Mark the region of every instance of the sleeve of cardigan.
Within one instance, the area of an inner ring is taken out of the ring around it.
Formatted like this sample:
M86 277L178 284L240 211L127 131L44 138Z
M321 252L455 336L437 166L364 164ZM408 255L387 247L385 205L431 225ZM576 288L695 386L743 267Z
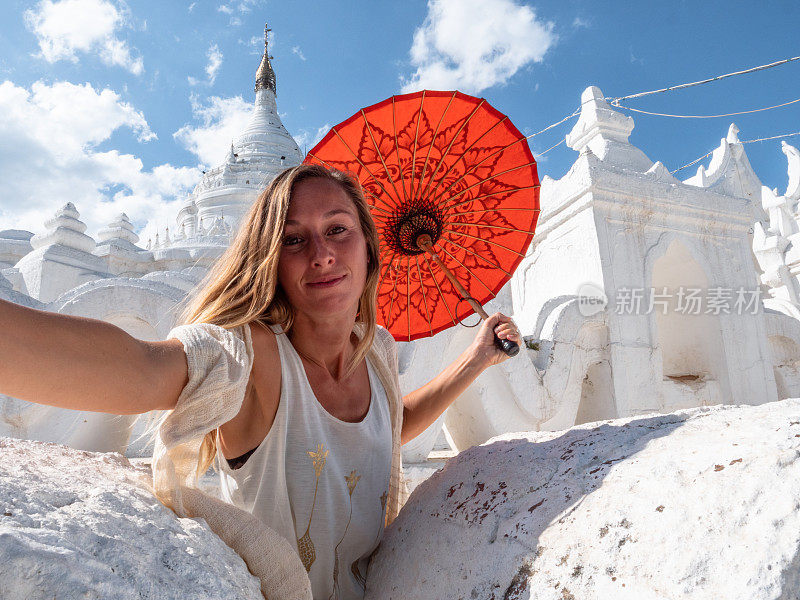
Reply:
M375 335L380 344L381 350L386 363L390 368L394 374L399 374L398 356L396 342L390 332L378 324Z
M188 382L181 393L175 408L163 423L161 430L162 441L168 449L180 440L201 436L236 416L241 407L249 379L253 361L253 351L249 328L245 326L231 330L215 325L202 323L175 327L168 335L168 339L177 339L182 342L187 359L188 371Z

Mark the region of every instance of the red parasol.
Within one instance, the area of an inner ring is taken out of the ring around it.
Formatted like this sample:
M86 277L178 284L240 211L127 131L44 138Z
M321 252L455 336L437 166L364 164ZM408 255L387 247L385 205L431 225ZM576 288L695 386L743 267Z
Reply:
M483 100L457 92L426 91L393 97L362 110L335 127L307 155L305 163L317 163L355 174L363 187L381 238L381 279L378 302L378 319L400 342L430 336L457 323L475 311L487 318L480 305L494 297L520 263L531 241L539 212L539 183L536 164L525 138L509 120Z

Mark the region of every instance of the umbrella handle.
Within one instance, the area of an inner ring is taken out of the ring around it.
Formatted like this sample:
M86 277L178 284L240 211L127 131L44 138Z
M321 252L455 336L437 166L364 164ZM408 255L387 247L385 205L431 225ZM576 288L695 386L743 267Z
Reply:
M469 294L443 262L433 248L431 239L428 234L420 234L416 240L418 247L424 251L428 252L460 294L463 301L467 301L479 316L485 320L488 318L488 315L480 304L473 298ZM510 357L514 357L518 354L520 349L518 344L508 339L501 339L494 333L494 344Z
M499 347L502 351L510 357L516 356L519 352L520 348L517 343L507 339L500 339L495 333L494 337L495 345Z

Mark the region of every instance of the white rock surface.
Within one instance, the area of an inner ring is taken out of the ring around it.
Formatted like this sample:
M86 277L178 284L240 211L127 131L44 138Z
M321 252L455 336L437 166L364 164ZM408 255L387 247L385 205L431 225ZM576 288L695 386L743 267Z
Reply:
M258 580L250 574L243 561L214 534L202 520L180 519L159 503L147 489L149 470L135 467L120 455L83 452L52 444L0 437L0 597L4 600L101 599L130 600L246 599L263 600Z
M800 398L756 406L717 406L587 424L560 432L508 434L461 453L417 489L387 533L370 568L367 599L599 599L786 600L800 597Z

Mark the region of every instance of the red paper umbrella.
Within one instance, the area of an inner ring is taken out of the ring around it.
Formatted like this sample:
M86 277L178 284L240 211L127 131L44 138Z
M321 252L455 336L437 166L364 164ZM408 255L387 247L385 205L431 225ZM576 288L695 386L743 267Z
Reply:
M535 161L526 141L510 120L483 100L457 92L425 91L391 98L364 109L335 127L306 155L305 163L317 163L355 174L364 189L381 238L381 279L378 302L379 321L401 342L434 335L460 321L475 311L486 317L481 304L494 297L523 258L531 240L539 212L539 183Z

